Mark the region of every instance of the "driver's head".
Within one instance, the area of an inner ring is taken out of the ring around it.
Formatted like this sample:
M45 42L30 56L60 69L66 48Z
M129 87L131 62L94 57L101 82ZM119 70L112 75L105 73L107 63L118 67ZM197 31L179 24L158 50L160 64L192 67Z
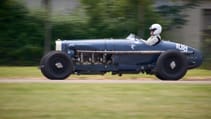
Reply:
M162 28L160 24L152 24L150 28L149 27L150 33L151 35L155 36L156 35L160 35L162 31Z

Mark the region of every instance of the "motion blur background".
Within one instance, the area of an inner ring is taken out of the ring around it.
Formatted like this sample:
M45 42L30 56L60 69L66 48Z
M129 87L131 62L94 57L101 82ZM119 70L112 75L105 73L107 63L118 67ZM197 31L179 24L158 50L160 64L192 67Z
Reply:
M149 36L148 28L153 23L160 23L163 27L162 39L167 40L174 41L186 44L201 50L205 60L202 68L211 68L211 57L210 53L211 49L211 0L0 0L0 65L6 66L11 65L27 66L38 65L42 55L54 49L54 43L56 39L83 39L106 38L124 38L130 33L134 33L146 40Z

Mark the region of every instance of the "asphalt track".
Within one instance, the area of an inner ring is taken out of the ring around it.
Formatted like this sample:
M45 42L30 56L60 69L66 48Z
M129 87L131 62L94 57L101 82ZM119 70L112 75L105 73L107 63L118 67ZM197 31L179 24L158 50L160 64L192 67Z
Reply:
M40 79L33 79L27 78L29 79L2 79L1 78L0 83L65 83L76 84L74 83L89 84L94 83L94 84L98 83L96 84L146 84L144 83L149 84L211 84L211 80L187 80L171 81L165 81L149 79L139 80L56 80Z

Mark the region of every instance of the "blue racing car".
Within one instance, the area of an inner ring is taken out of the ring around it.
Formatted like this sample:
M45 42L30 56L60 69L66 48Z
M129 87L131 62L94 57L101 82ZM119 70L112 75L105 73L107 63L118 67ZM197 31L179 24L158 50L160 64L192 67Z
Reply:
M121 76L123 74L136 74L140 73L153 74L157 77L162 80L178 80L182 78L186 73L188 69L196 68L201 65L202 61L202 55L198 50L183 44L167 41L161 41L157 44L153 46L147 45L144 40L136 38L134 35L130 35L125 39L101 39L79 40L56 40L56 51L52 51L47 54L41 59L40 66L41 71L48 79L57 80L62 80L66 78L72 74L105 74L106 72L110 72L113 74L117 74Z

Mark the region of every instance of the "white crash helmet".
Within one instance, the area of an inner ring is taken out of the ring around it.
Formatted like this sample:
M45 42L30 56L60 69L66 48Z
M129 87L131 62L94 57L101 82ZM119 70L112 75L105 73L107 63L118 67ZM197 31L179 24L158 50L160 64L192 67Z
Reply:
M160 35L162 31L162 28L160 24L152 24L150 28L148 29L151 31L152 35Z

